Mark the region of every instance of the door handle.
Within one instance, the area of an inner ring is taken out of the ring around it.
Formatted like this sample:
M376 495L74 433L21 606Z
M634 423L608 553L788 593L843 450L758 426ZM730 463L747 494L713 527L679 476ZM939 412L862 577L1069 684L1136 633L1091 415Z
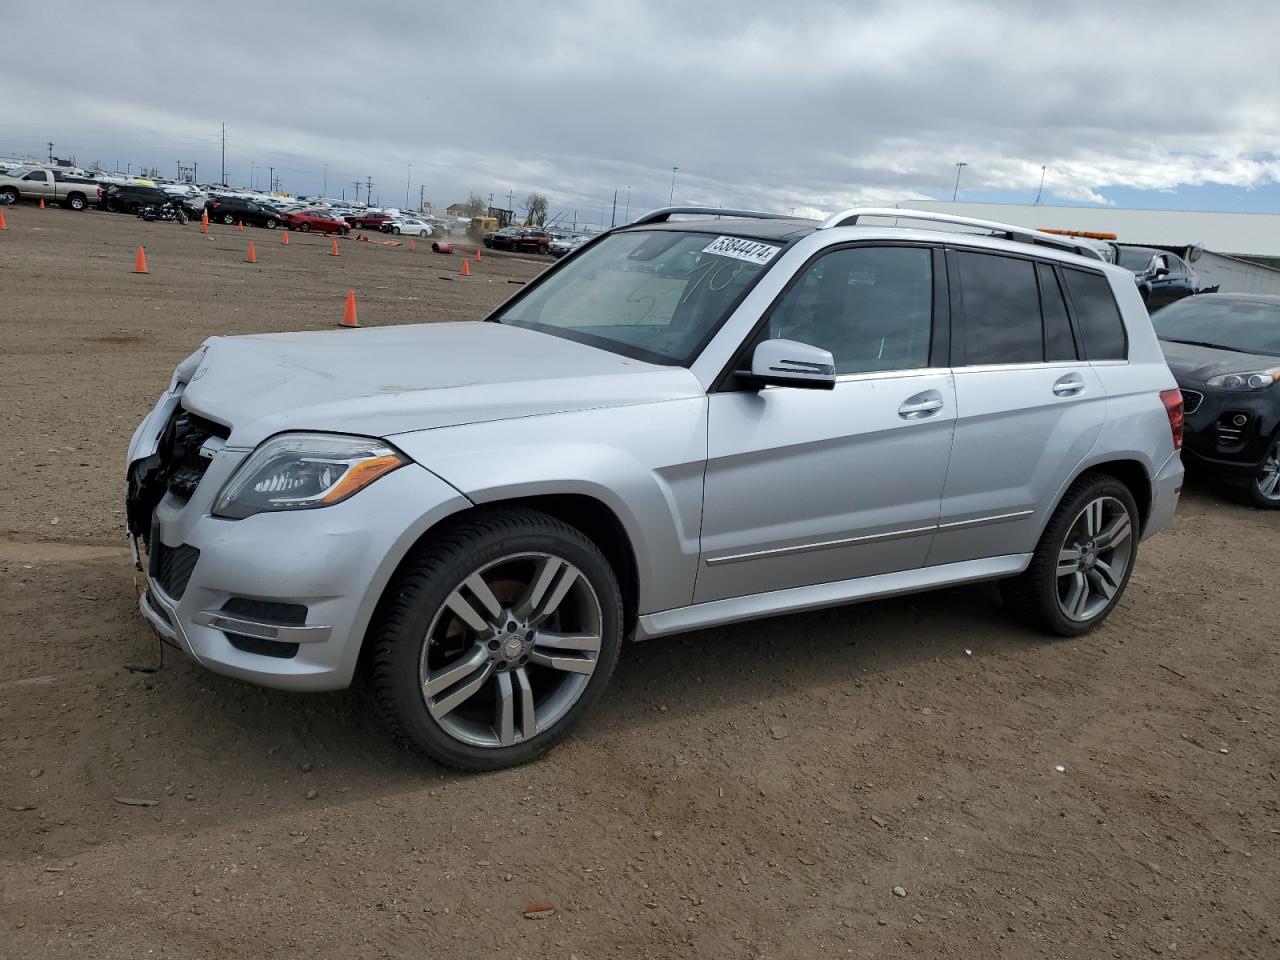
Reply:
M899 408L898 413L903 419L914 420L923 419L933 415L942 409L944 405L941 395L936 391L927 391L908 398Z
M1051 391L1056 395L1062 397L1076 396L1084 391L1085 385L1083 377L1076 372L1062 377L1055 382Z

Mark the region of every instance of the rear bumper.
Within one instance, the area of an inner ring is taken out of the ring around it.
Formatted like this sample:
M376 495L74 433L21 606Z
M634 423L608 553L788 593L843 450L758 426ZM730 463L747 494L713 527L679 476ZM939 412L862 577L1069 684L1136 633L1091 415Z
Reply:
M1178 504L1184 479L1184 468L1178 452L1174 452L1152 479L1152 495L1150 508L1143 532L1144 539L1167 528L1172 521Z

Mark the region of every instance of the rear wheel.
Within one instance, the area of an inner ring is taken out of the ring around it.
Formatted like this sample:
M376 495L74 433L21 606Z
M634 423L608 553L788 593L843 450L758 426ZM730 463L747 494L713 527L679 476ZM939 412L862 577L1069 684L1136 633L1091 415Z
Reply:
M395 235L401 235L401 228L397 227L393 227L391 232Z
M304 233L309 233L311 229L310 225L304 221L298 229Z
M429 231L424 229L419 231L419 238L426 238L430 235Z
M1137 554L1138 512L1129 488L1110 475L1094 474L1079 478L1068 491L1047 525L1027 570L1019 576L1001 582L1002 593L1009 609L1028 624L1061 636L1078 636L1095 628L1109 615L1125 591Z
M6 198L6 203L13 204L19 200L19 192L14 187L4 187L0 191Z
M273 218L270 217L265 220L264 225L267 229L275 229L277 225L277 221Z
M1247 490L1251 504L1262 509L1280 509L1280 431L1271 440L1256 477L1250 481Z
M86 198L82 195L78 194L72 194L66 198L66 206L70 209L76 211L81 211L85 209L87 205Z
M235 221L235 216L231 213L227 213L223 215L222 220L225 225L234 225Z
M373 688L382 714L394 731L419 751L445 765L468 770L498 769L532 760L565 738L602 694L616 664L621 644L622 616L620 592L614 573L599 549L577 530L537 511L521 510L488 514L456 527L407 562L388 592L390 600L373 635Z

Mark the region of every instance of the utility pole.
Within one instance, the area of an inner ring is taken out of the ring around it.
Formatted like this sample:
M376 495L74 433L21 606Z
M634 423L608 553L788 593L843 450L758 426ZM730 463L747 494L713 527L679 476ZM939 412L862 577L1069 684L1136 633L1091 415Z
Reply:
M53 163L53 142L47 142L48 152L48 161L51 166Z
M616 227L616 204L618 191L615 187L613 198L611 217L611 228Z
M193 184L198 184L198 161L193 161L192 172L192 180Z
M425 194L425 185L420 184L420 192L419 213L425 209L425 202L424 198Z
M324 165L324 185L322 191L322 197L327 195L327 162Z
M354 185L354 202L358 203L359 199L360 182L357 180L353 181ZM345 188L344 191L344 195L343 199L345 199Z
M508 209L514 211L514 191L509 189L508 198Z
M957 169L956 181L955 182L955 187L953 191L953 203L956 199L958 194L958 189L961 173L963 168L968 165L966 162L957 162L955 165Z
M678 170L678 166L673 166L672 170L673 172L670 192L669 197L669 206L673 204L674 190L676 179L676 175Z
M1041 199L1045 179L1045 175L1047 167L1042 164L1042 175L1038 191L1033 205L1040 205Z
M412 169L412 163L409 163L406 181L405 208L408 209L410 200L410 185Z
M274 185L275 181L274 174L274 167L269 165L269 172L268 191L269 193L274 191Z
M366 203L371 205L372 201L371 196L371 191L372 181L371 177L366 177Z
M225 122L222 123L221 142L221 176L220 181L223 187L227 185L226 181L225 164L226 130Z
M624 222L629 223L629 208L632 186L627 186L626 209L624 216Z

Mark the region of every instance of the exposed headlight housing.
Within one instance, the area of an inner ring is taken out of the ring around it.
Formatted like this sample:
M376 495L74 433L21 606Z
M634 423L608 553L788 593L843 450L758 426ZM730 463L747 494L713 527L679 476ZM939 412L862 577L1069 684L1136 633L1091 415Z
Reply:
M1268 387L1280 380L1280 366L1258 371L1226 374L1207 379L1206 385L1223 389L1237 391L1260 390Z
M289 433L275 436L262 443L236 471L224 486L215 501L213 515L229 519L242 519L258 513L320 508L341 502L379 478L410 462L408 458L385 442L373 438L319 433Z

